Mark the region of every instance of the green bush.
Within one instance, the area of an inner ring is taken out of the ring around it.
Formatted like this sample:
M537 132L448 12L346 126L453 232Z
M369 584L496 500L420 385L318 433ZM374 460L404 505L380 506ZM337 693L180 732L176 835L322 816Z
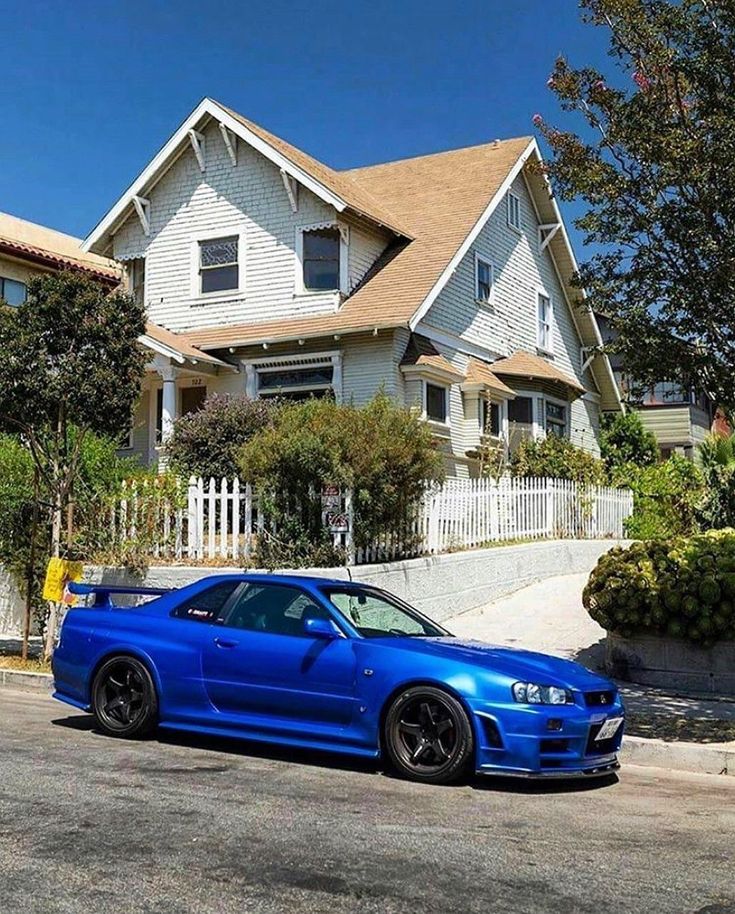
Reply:
M539 440L527 439L523 440L511 458L511 474L517 477L546 477L571 480L586 484L603 484L605 480L605 468L603 462L588 452L576 446L568 439L553 435L549 435Z
M678 455L673 455L667 460L645 468L631 463L614 470L611 481L614 485L629 487L633 492L633 513L626 523L626 534L631 538L645 540L692 534L697 530L697 507L703 496L703 483L701 473L692 462Z
M239 458L241 478L255 485L266 514L275 528L275 535L262 537L260 560L266 565L328 563L338 560L322 523L320 489L325 481L353 489L354 539L358 547L367 545L383 530L401 528L424 488L424 480L442 477L442 459L434 447L429 429L412 411L395 405L385 394L379 394L366 406L339 405L330 399L313 399L298 403L285 403L273 413L271 424L257 432L241 450Z
M616 547L600 558L583 592L583 602L591 617L607 630L627 637L637 634L656 634L682 638L700 646L710 646L718 641L735 639L735 530L729 529L673 539L633 543L629 548Z
M657 461L659 450L654 436L644 427L638 414L631 411L624 413L605 413L602 417L600 431L600 446L601 456L609 474L619 467L631 463L641 467L652 465Z
M735 527L735 436L726 436L714 433L707 436L697 449L697 462L704 480L704 492L696 513L699 525L705 529L718 529Z
M206 478L233 478L238 474L237 455L245 443L257 432L269 424L277 404L271 399L251 399L245 396L215 395L207 397L202 409L181 417L175 421L171 437L166 447L166 454L169 459L171 470L183 476L197 475Z

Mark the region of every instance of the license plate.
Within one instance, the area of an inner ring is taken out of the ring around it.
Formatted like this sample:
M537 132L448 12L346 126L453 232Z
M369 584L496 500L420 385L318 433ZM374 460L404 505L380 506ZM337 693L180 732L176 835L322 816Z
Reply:
M602 726L597 734L594 738L596 742L612 738L615 735L623 721L623 717L609 718Z

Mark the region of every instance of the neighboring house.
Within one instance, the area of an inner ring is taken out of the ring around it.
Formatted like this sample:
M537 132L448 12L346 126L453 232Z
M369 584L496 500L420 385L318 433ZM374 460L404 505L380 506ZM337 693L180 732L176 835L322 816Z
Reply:
M645 392L641 401L631 402L629 406L638 413L645 428L653 434L659 446L661 459L668 459L674 452L693 460L696 447L712 430L717 412L716 405L706 394L671 381L663 381L657 383ZM612 352L609 358L623 401L627 399L628 389L621 359ZM609 343L615 338L605 315L598 314L597 319L604 342Z
M20 305L26 298L28 281L35 275L69 269L79 270L112 287L120 284L121 272L118 265L104 257L81 250L81 240L45 227L4 213L0 213L0 298L13 307Z
M420 410L446 455L449 472L467 476L477 471L476 451L486 435L506 443L521 432L531 435L559 434L596 453L600 411L620 409L619 395L607 358L595 353L601 339L595 319L568 281L576 266L559 212L540 170L537 142L527 137L346 171L333 170L211 99L202 101L86 239L84 249L123 262L131 291L146 303L150 324L142 342L152 354L131 434L130 451L152 463L177 416L197 408L209 392L245 393L252 397L320 395L331 391L337 400L364 403L381 389L399 401Z

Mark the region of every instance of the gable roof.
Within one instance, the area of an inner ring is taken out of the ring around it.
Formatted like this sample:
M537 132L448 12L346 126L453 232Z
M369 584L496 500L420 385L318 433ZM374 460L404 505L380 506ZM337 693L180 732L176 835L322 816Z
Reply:
M423 369L445 377L455 382L465 379L465 375L457 369L442 355L438 351L429 339L418 334L412 334L400 363L401 369Z
M133 198L147 194L185 150L190 149L190 131L203 129L214 119L240 140L253 147L287 174L340 212L351 211L406 237L411 237L409 229L380 202L343 172L336 171L262 128L213 99L204 98L171 136L159 151L105 215L83 242L83 250L107 253L113 234L133 211Z
M347 171L347 176L385 204L406 225L413 239L397 251L347 298L337 313L325 316L204 328L190 333L191 340L204 348L246 345L255 339L273 341L324 332L355 332L387 327L409 326L427 298L442 281L442 276L474 230L483 225L489 210L502 194L511 177L522 167L531 142L528 136Z
M508 357L500 359L492 363L492 370L494 374L504 377L524 378L530 380L543 380L562 384L579 394L586 393L585 388L573 378L545 359L520 349Z
M0 213L0 252L21 260L26 260L53 269L76 269L89 273L98 278L116 285L120 279L120 269L115 262L91 253L84 252L81 247L81 239L5 213Z

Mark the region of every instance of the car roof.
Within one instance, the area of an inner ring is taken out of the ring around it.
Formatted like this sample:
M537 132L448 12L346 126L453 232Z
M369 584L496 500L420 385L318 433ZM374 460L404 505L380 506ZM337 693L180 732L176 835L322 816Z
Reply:
M336 586L340 587L349 586L372 586L363 582L333 578L316 575L286 574L274 573L225 572L199 579L198 583L204 580L211 580L235 577L245 582L261 582L265 583L304 586Z

